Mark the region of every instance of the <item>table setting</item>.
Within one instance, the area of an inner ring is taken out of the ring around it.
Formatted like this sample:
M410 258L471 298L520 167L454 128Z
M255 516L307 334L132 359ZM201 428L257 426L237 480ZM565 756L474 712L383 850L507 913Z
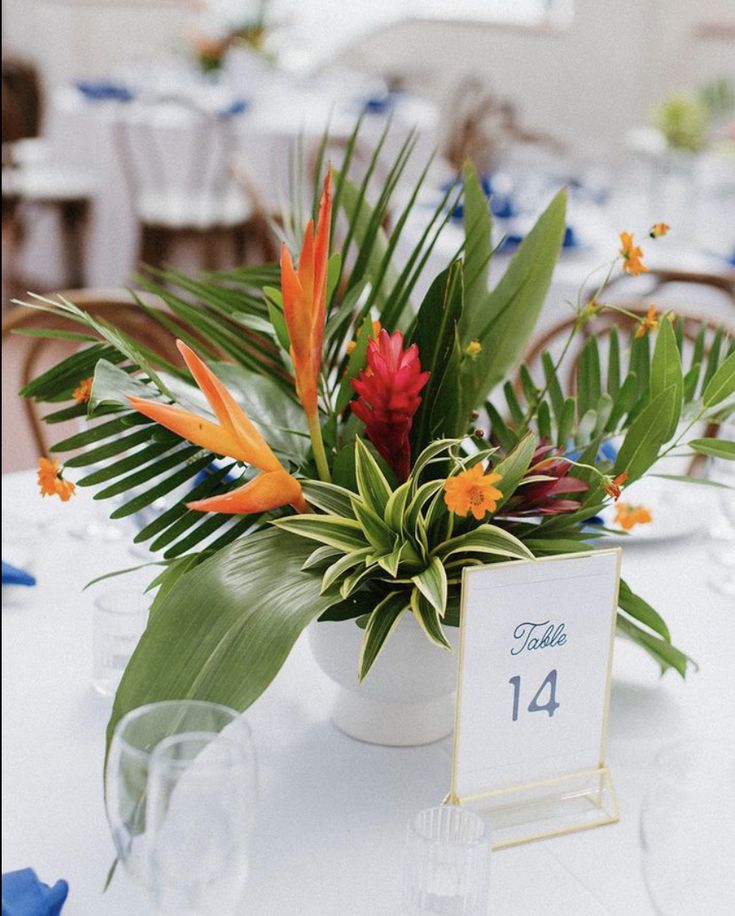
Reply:
M56 439L36 470L6 475L3 499L3 755L10 779L4 782L3 908L18 916L29 894L38 913L308 914L686 914L701 899L711 914L725 913L734 888L727 862L735 825L722 798L735 767L727 630L732 604L735 357L731 328L652 306L643 311L608 297L608 287L641 277L672 227L661 221L624 222L598 262L594 291L578 282L562 346L542 346L535 362L527 357L563 259L583 238L564 190L552 191L509 248L498 251L495 220L513 219L514 201L494 214L485 180L470 163L434 204L430 224L453 228L457 244L436 273L437 237L401 237L419 193L401 204L400 182L411 140L404 140L379 200L366 194L379 149L360 178L349 170L359 123L338 164L317 157L314 198L285 222L280 263L202 275L142 273L138 285L159 298L141 309L177 346L162 353L62 297L30 295L22 305L68 323L73 352L27 383L19 394L41 409L47 424L73 419L77 431ZM394 229L381 228L391 207L400 215ZM701 525L674 523L696 513Z

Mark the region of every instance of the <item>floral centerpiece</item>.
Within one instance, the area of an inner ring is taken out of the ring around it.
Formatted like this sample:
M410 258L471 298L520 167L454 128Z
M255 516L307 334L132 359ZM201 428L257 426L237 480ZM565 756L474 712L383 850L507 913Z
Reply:
M64 463L43 456L39 477L43 493L72 497L71 469L92 468L75 485L96 488L95 498L124 497L111 518L149 513L135 540L149 544L159 571L148 625L118 688L108 732L127 711L150 701L198 697L244 710L267 688L305 627L336 626L361 646L349 660L355 683L370 679L392 637L407 620L438 667L449 655L458 618L462 572L467 566L586 550L605 540L607 529L593 522L600 511L668 455L699 454L735 459L732 445L695 432L705 423L714 423L735 409L735 352L726 331L702 327L688 350L681 320L652 308L642 316L605 303L605 285L618 270L634 276L648 269L633 234L623 231L593 295L579 296L570 333L558 352L545 352L538 367L518 365L539 318L565 232L565 192L560 190L523 241L499 281L490 289L491 215L478 178L470 165L441 201L410 258L395 266L393 253L425 175L387 233L383 224L413 141L410 137L390 171L377 203L367 202L371 167L360 186L348 178L355 137L338 171L318 179L311 218L303 228L295 200L279 264L196 278L150 268L139 282L161 297L161 305L139 305L177 340L182 363L169 362L116 327L63 300L34 298L34 305L80 323L83 348L26 386L24 396L55 404L46 421L85 418L87 428L53 447L54 454L72 453ZM618 634L636 642L661 665L685 675L691 660L674 645L662 616L622 582ZM432 282L421 304L412 302L423 265L461 196L466 234L462 250ZM608 312L632 329L597 341L595 323ZM562 370L577 338L589 330L569 385ZM669 228L659 223L650 229L650 243Z
M246 46L256 53L263 53L268 31L267 13L268 0L207 0L198 5L198 13L191 29L191 41L200 68L205 72L215 71L221 69L226 54L234 45Z

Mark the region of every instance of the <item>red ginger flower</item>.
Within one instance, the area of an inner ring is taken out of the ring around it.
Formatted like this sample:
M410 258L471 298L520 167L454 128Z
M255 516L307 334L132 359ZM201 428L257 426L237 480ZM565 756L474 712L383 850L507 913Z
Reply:
M414 416L421 402L419 393L428 380L430 373L421 371L418 349L414 344L403 350L403 334L397 330L392 336L383 328L376 339L369 340L367 352L367 368L360 371L360 379L352 379L352 384L359 397L351 402L352 412L365 423L367 437L394 471L400 483L407 479L410 469L410 451L409 436Z

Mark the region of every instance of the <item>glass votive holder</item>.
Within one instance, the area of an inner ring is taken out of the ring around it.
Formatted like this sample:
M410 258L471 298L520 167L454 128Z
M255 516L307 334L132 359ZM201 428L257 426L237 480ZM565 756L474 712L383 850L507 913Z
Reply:
M420 811L408 824L403 894L403 916L423 916L427 914L440 914L444 916L486 916L488 904L491 849L491 832L488 823L476 813L458 806L445 805Z
M125 668L146 626L151 599L136 590L117 590L103 593L95 600L93 616L93 685L96 691L104 696L112 696L116 691Z

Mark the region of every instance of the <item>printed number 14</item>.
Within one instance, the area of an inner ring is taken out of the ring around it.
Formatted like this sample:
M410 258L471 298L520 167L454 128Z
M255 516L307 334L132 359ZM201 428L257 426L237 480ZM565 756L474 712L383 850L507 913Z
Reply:
M560 704L556 701L557 669L552 669L547 675L532 699L527 708L528 712L545 711L548 713L549 717L553 717L554 713ZM512 721L517 721L518 717L520 696L521 680L521 676L514 676L508 680L514 689ZM548 684L549 688L549 697L548 702L540 705L539 701L540 696Z

